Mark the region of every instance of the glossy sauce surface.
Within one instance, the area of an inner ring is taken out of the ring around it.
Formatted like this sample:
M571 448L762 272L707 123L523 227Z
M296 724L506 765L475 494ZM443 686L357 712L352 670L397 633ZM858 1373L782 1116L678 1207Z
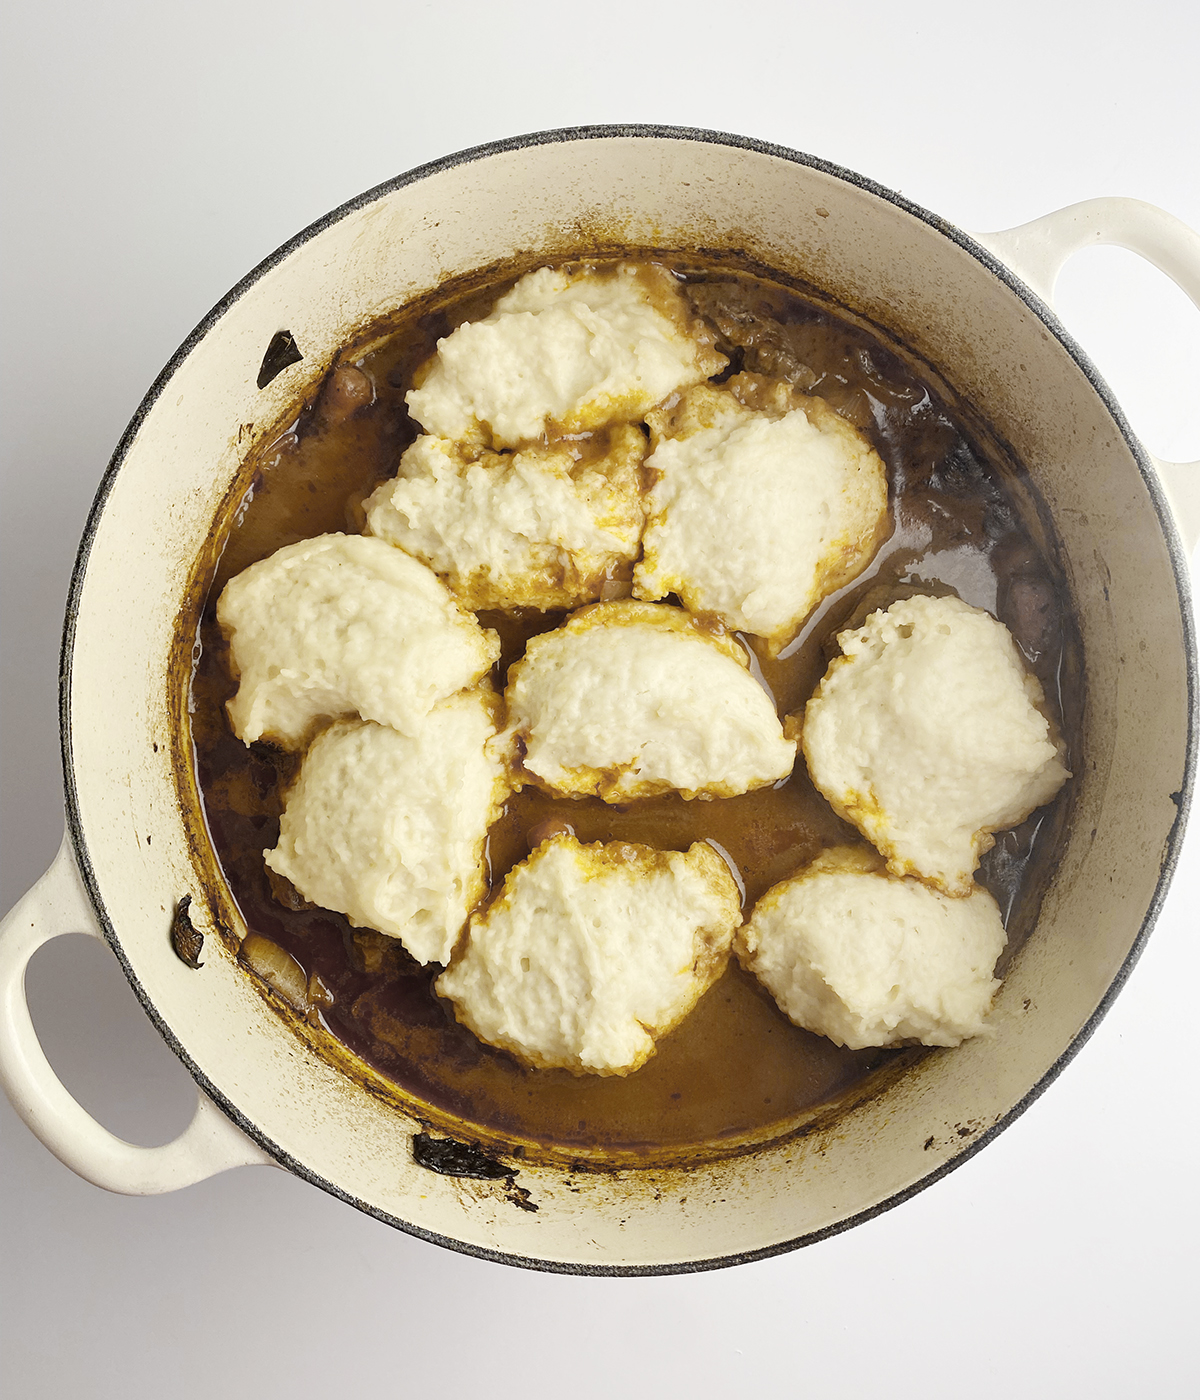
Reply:
M285 948L324 989L320 1020L353 1052L418 1100L501 1138L579 1149L660 1152L781 1131L806 1111L835 1099L902 1051L849 1051L793 1026L735 963L642 1070L626 1078L577 1078L564 1071L531 1071L475 1039L430 988L440 968L422 969L392 939L352 927L338 914L309 907L267 876L261 854L276 843L284 792L300 761L261 743L246 749L230 732L223 706L236 687L213 612L221 586L238 571L286 544L324 532L361 529L361 500L386 477L417 432L403 405L413 372L454 324L484 312L503 284L394 321L389 335L363 355L349 350L312 404L252 464L252 485L232 516L203 614L191 706L197 773L212 842L247 927ZM805 392L821 395L868 435L889 469L894 530L865 574L821 606L783 656L771 661L746 638L755 671L784 715L800 709L823 673L836 631L908 592L951 590L1006 621L1046 691L1048 712L1074 747L1080 698L1071 682L1078 662L1065 599L1034 498L1014 468L991 459L929 386L878 340L779 286L740 272L685 267L681 272L695 308L716 324L731 367L788 378ZM530 849L529 834L549 821L567 821L581 841L624 839L675 850L709 838L727 854L745 887L745 908L829 845L860 839L813 789L801 756L790 780L740 797L706 802L667 797L611 807L596 799L559 800L530 787L512 797L488 839L486 855L492 889ZM1070 785L1056 802L998 840L977 875L999 900L1014 947L1028 932L1069 801ZM529 636L559 624L563 613L480 614L503 638L497 685Z

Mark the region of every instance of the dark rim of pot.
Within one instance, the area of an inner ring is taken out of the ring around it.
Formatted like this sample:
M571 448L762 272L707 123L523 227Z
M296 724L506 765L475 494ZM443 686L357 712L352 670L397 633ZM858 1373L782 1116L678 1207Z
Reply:
M640 124L570 127L532 133L478 146L418 167L364 192L308 226L259 264L226 295L192 331L156 379L128 425L105 472L88 517L71 578L60 661L60 727L68 828L84 883L106 937L147 1014L200 1087L249 1138L289 1171L371 1216L416 1237L484 1260L555 1273L606 1276L666 1275L707 1271L783 1254L848 1230L908 1200L972 1157L1017 1118L1043 1093L1090 1037L1120 991L1142 951L1160 911L1179 855L1197 764L1197 642L1193 626L1187 556L1149 456L1133 434L1115 398L1094 365L1061 324L1054 312L993 254L954 225L870 179L822 159L759 140L705 129ZM354 1197L290 1156L233 1106L190 1058L135 976L101 900L83 832L74 777L69 711L76 619L90 552L112 484L141 425L182 363L220 318L264 275L302 245L353 212L397 190L454 167L533 146L615 138L640 138L700 142L756 152L820 171L901 208L967 252L1012 290L1052 333L1081 370L1111 416L1137 464L1157 514L1168 549L1180 605L1188 665L1189 727L1183 786L1173 797L1177 808L1152 901L1127 957L1089 1021L1048 1071L1002 1119L917 1182L881 1202L825 1228L763 1248L698 1260L659 1265L625 1265L569 1263L520 1256L462 1242L405 1221Z

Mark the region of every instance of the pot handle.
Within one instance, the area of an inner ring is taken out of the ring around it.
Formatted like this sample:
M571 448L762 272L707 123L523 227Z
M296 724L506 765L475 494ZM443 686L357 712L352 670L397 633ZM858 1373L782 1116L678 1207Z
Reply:
M1172 279L1200 309L1200 234L1159 207L1132 198L1098 198L1074 204L1017 227L996 233L973 234L974 238L1003 262L1051 307L1058 274L1068 258L1085 247L1116 244L1140 255ZM1151 457L1171 506L1186 551L1190 554L1200 540L1200 462L1174 463Z
M129 1195L151 1195L179 1189L236 1166L275 1163L229 1121L202 1091L190 1125L172 1143L148 1148L124 1142L96 1121L72 1096L54 1072L38 1040L25 995L25 969L38 947L67 932L83 932L104 940L80 875L67 837L48 871L0 923L0 1082L16 1110L35 1136L70 1169L99 1187Z

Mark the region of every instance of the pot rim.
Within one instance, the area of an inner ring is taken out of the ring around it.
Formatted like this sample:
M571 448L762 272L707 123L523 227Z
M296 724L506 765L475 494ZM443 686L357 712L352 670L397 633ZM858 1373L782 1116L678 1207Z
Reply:
M544 1272L596 1276L649 1276L704 1272L787 1253L840 1233L904 1203L974 1156L1036 1101L1087 1042L1125 984L1155 924L1177 864L1195 782L1200 744L1200 657L1193 614L1188 559L1153 464L1094 364L1063 326L1051 308L993 254L960 228L876 181L824 159L761 140L708 129L641 123L565 127L525 134L475 146L418 166L366 190L305 227L253 268L205 316L179 346L146 393L122 435L104 473L88 515L70 578L60 656L59 713L67 829L79 872L106 939L147 1016L204 1093L252 1140L288 1171L380 1221L417 1238L476 1258ZM570 1263L522 1256L463 1242L404 1220L359 1199L290 1156L232 1104L192 1060L135 975L101 899L80 817L70 723L70 702L76 622L90 554L113 483L142 424L184 361L222 317L258 280L310 240L349 215L391 193L449 169L534 146L615 138L693 141L760 153L819 171L899 207L971 255L1022 300L1074 361L1106 408L1133 457L1150 495L1166 544L1180 607L1187 665L1188 725L1183 786L1172 797L1177 807L1151 902L1128 954L1090 1018L1060 1056L1010 1111L953 1157L910 1186L845 1219L787 1241L729 1255L658 1265Z

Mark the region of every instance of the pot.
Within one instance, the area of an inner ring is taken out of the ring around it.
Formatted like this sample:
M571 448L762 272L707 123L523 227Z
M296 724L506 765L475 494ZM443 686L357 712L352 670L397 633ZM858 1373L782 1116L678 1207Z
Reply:
M899 1203L978 1151L1038 1095L1078 1050L1125 980L1153 924L1178 854L1197 760L1197 667L1185 554L1200 536L1200 467L1155 463L1135 440L1110 392L1047 306L1058 267L1078 247L1113 241L1146 255L1200 303L1200 237L1164 213L1134 200L1091 200L1010 232L973 238L870 181L807 156L738 137L674 128L604 127L541 133L465 152L398 178L337 209L263 262L210 313L159 376L122 439L98 492L79 551L67 611L60 696L68 831L56 862L0 929L0 1077L23 1120L70 1167L98 1185L132 1194L172 1190L238 1164L276 1163L396 1228L481 1257L564 1272L647 1273L713 1268L805 1245ZM650 1168L582 1169L579 1163L438 1148L429 1115L353 1068L246 976L222 927L231 916L197 813L184 714L180 630L197 617L197 571L250 442L317 385L340 346L369 321L456 276L533 249L547 262L595 244L736 251L815 286L928 361L1026 465L1053 518L1082 637L1086 730L1071 824L1034 932L1015 957L992 1012L998 1034L922 1058L856 1102L752 1151ZM147 1012L200 1086L197 1114L181 1138L161 1148L136 1148L110 1135L70 1097L41 1054L23 996L23 969L41 943L70 930L106 938ZM190 930L203 945L191 967L176 951Z

